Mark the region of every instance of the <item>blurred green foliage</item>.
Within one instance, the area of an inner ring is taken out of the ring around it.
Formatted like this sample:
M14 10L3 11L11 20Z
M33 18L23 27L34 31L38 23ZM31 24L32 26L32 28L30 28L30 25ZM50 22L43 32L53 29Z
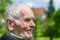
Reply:
M53 4L53 0L50 0L48 8L47 17L47 18L51 18L51 16L55 10Z
M57 40L60 39L60 38L57 37L60 37L60 9L56 11L53 11L53 12L48 12L51 13L52 15L50 15L50 20L48 16L44 23L44 22L42 23L39 15L39 16L38 15L35 17L34 21L36 25L36 27L34 28L34 30L33 30L33 34L35 38L35 40L50 40L50 37L53 37L53 40L55 40L55 39ZM6 8L8 5L12 3L11 0L0 0L0 36L3 35L7 31L5 23L2 21L4 19L4 13L5 13ZM51 9L50 11L53 10ZM51 7L50 7L51 8Z
M55 37L57 38L60 37L60 9L58 10L54 12L52 13L54 14L52 14L50 19L48 18L46 18L50 20L47 21L46 21L47 23L46 27L47 26L45 33L44 31L43 34L45 36L51 37L49 38L52 40L54 36Z
M40 17L41 16L36 16L34 21L36 25L36 27L34 29L34 34L35 40L40 39L40 40L42 39L39 38L44 37L42 38L44 39L41 40L45 39L43 38L45 37L47 37L48 40L55 40L56 38L56 40L60 39L60 9L58 10L53 12L53 13L50 18L51 19L47 18L45 21L45 22L42 23L40 20L41 20ZM48 39L48 37L49 37L49 38Z
M4 17L5 14L4 14L7 6L13 2L10 0L0 0L0 35L1 35L7 31L4 20L5 15Z
M53 16L54 14L53 18L52 16L54 23L54 25L53 26L55 30L55 35L56 37L60 37L60 8L58 11L54 12Z
M13 2L10 0L0 0L0 17L4 18L2 17L4 17L4 13L7 6Z

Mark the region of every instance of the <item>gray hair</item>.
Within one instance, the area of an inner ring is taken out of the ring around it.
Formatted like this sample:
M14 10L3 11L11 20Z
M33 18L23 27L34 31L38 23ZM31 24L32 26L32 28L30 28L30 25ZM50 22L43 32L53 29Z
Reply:
M6 13L5 16L5 21L10 18L11 19L15 21L17 25L18 24L19 24L18 18L19 19L20 18L21 10L20 5L24 5L23 4L17 3L15 4L13 4L8 7L5 13Z

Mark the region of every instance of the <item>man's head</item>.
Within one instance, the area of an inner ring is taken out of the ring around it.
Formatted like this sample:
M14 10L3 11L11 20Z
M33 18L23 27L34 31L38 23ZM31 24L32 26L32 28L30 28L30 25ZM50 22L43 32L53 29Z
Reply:
M21 36L29 38L32 37L32 29L33 29L35 25L32 19L34 18L34 15L31 9L27 6L23 4L17 3L15 4L13 4L8 7L6 13L6 19L5 17L6 21L6 22L8 29L18 35L22 35Z

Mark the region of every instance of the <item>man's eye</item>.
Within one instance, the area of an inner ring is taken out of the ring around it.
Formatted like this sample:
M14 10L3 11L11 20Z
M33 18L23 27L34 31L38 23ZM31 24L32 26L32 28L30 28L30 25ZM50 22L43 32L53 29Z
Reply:
M30 22L31 19L25 19L26 22Z

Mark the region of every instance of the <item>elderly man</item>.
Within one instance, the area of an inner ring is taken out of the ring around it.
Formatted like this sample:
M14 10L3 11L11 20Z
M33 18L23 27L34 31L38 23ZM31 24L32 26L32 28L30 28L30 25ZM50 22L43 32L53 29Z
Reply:
M17 4L13 4L8 7L6 11L6 18L5 19L8 30L8 32L4 34L1 38L1 40L27 40L31 38L32 36L32 31L35 25L32 19L34 18L34 15L32 11L29 7L25 5L20 3L15 3Z

